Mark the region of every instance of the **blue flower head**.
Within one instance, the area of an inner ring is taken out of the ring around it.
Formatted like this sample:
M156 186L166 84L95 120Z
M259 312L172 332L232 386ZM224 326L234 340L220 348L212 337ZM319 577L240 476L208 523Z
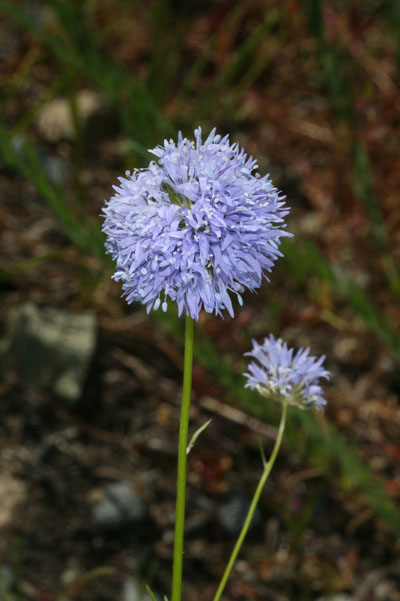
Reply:
M138 169L119 178L120 184L104 209L103 230L107 235L106 248L116 261L115 281L122 281L127 303L138 301L155 310L160 306L166 311L168 301L177 302L179 315L184 312L197 321L201 309L220 315L225 308L233 317L232 292L242 305L241 293L247 288L252 291L259 287L281 253L278 248L281 237L292 235L285 231L284 217L289 213L284 198L271 182L268 176L259 177L255 160L236 144L230 144L228 135L222 138L213 130L204 142L199 127L192 142L179 134L177 143L170 140L150 151L159 160L151 162L146 169Z
M323 398L323 390L319 383L320 378L330 379L330 373L321 366L326 356L318 358L309 355L310 349L300 348L296 354L281 339L277 340L271 335L260 345L254 340L252 351L245 354L257 360L251 362L245 375L247 379L245 386L256 390L262 395L275 400L299 407L303 409L314 407L322 410L327 401Z

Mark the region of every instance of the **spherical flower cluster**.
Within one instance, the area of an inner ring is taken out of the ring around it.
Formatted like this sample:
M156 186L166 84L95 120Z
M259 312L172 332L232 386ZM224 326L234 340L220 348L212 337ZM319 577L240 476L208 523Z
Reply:
M309 355L310 348L301 349L294 355L293 349L289 349L286 343L280 339L276 340L271 334L261 346L253 340L253 350L245 354L257 360L249 363L248 371L244 375L248 378L245 386L256 390L262 395L275 400L299 407L303 409L313 407L323 410L326 401L323 397L323 390L319 383L320 378L330 379L330 373L321 366L326 356L318 358Z
M148 311L161 307L165 311L169 300L177 303L179 314L184 312L197 320L201 309L218 315L225 309L234 316L230 293L234 293L242 305L241 293L247 288L252 291L259 287L281 253L278 247L281 237L292 235L285 231L284 217L289 213L281 194L273 185L268 176L259 177L255 160L236 144L230 144L228 135L222 138L213 130L204 142L199 127L192 142L179 134L177 143L170 140L150 151L158 160L119 179L120 185L103 210L105 219L103 229L107 236L106 248L116 261L115 281L123 281L123 289L128 303L138 301L146 305Z

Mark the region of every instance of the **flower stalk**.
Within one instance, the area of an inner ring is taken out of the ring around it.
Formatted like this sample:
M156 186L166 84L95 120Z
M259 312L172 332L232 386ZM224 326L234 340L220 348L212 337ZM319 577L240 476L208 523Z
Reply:
M283 407L277 438L271 455L269 461L265 463L263 472L255 492L243 526L231 555L224 573L216 593L214 597L213 601L219 601L226 585L228 579L236 561L240 549L245 538L254 515L255 510L259 501L260 496L274 464L281 444L285 427L287 410L287 403L282 403Z
M181 601L183 554L184 527L186 495L186 470L190 406L193 356L193 343L194 323L191 317L187 315L185 327L184 374L180 422L178 452L177 491L174 546L173 569L171 601Z

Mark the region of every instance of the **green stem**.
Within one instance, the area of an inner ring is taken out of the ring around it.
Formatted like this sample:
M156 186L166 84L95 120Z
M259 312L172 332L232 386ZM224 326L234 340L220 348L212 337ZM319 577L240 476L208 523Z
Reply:
M171 601L181 601L182 574L183 552L184 525L185 513L186 483L186 465L188 438L188 430L190 406L193 351L193 332L194 328L193 319L187 315L185 327L185 343L184 366L183 387L179 434L177 491L175 529L172 586Z
M234 565L243 542L247 533L262 491L274 464L276 458L282 441L285 426L287 410L287 404L284 403L277 438L269 461L265 464L263 473L257 487L255 492L243 526L228 563L217 591L214 597L213 601L219 601L224 590L226 584Z

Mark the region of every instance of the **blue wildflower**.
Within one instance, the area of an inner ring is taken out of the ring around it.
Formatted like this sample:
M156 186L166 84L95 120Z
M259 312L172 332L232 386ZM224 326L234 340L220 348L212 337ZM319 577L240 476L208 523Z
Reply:
M292 235L285 231L284 217L289 213L284 198L271 182L268 176L259 177L255 160L236 144L230 144L228 135L222 138L213 130L204 142L199 127L192 142L179 134L177 143L170 140L150 151L159 160L151 162L146 169L137 169L120 178L120 186L114 187L116 194L105 204L103 230L107 235L106 248L116 261L115 281L122 281L127 302L139 301L147 306L147 310L161 308L166 311L168 301L177 302L179 315L184 312L197 320L201 309L219 315L224 308L233 316L234 312L230 296L233 292L241 305L243 289L256 290L281 253L278 247L281 237Z
M326 356L318 358L309 355L310 348L301 349L294 355L293 349L289 349L286 343L280 339L276 340L271 334L261 345L253 340L253 350L245 354L257 360L249 363L248 371L244 375L248 378L245 386L256 390L262 395L272 399L302 408L315 407L322 410L327 401L323 397L323 390L319 383L320 378L330 379L330 373L321 366Z

